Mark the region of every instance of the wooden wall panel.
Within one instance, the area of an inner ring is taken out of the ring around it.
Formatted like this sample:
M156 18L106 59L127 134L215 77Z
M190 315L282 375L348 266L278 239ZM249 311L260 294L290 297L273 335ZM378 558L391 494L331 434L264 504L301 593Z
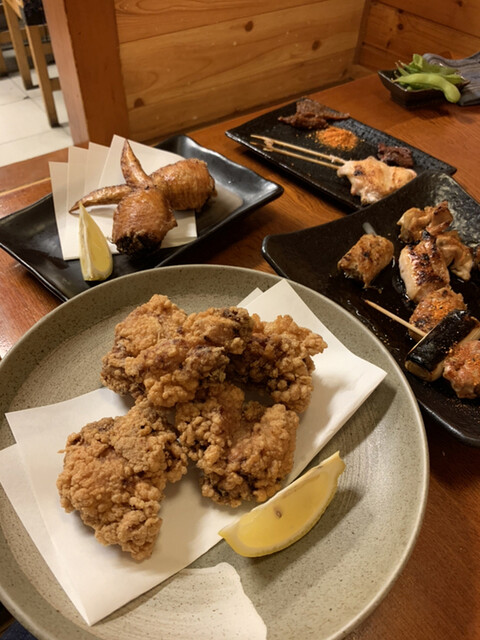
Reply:
M325 0L298 6L293 6L251 16L247 21L242 17L138 40L121 43L120 54L132 137L143 140L189 129L204 123L318 88L345 78L354 56L364 4L363 0Z
M451 58L463 58L480 50L480 2L466 2L461 3L451 0L438 0L434 4L428 0L388 0L380 2L370 2L357 58L358 63L372 69L392 68L398 60L408 61L414 53L435 53Z
M207 26L242 18L247 22L259 13L265 14L288 8L301 8L307 16L309 5L318 3L318 0L263 0L260 7L258 0L203 0L184 0L175 4L162 0L115 0L119 39L120 43L135 41L164 34L178 32L202 26Z

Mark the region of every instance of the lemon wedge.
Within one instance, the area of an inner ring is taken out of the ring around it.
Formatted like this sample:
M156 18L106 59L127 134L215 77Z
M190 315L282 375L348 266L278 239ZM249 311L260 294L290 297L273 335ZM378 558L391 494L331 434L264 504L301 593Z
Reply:
M256 507L219 531L219 535L239 554L246 557L255 557L267 555L284 549L300 539L313 528L323 514L336 493L339 477L345 469L345 463L337 452L316 466L312 468L276 494L268 501Z
M82 274L85 281L99 281L107 279L111 275L113 268L113 258L107 241L105 237L97 224L86 210L84 206L80 203L79 228L80 263Z

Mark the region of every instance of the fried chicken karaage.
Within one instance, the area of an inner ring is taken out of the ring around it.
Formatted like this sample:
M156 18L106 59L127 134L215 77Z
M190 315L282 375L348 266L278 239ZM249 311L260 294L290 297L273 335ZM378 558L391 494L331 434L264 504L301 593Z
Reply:
M229 383L206 385L199 390L195 401L177 405L175 425L180 434L179 441L200 470L202 494L216 502L236 507L244 500L264 501L273 495L280 487L280 481L292 470L296 436L299 418L295 412L287 410L282 403L267 407L255 401L245 402L245 395L242 389Z
M165 296L156 295L133 311L116 326L113 346L102 362L101 379L105 386L120 394L132 396L137 402L125 417L107 418L88 425L68 439L65 451L64 469L57 482L63 507L68 511L78 510L83 521L94 529L96 537L105 544L117 544L138 560L150 555L161 524L158 514L166 483L177 481L185 472L188 458L199 469L202 495L218 503L235 507L247 500L262 502L272 496L292 469L299 415L308 406L313 388L314 355L322 352L328 346L318 334L298 326L288 314L267 322L239 307L212 308L188 315ZM255 400L247 399L246 393L256 393Z
M110 353L104 358L101 376L104 384L116 392L129 393L135 397L145 395L152 404L158 407L172 407L177 403L192 400L200 383L205 380L218 382L225 379L225 370L229 360L229 354L242 354L253 327L253 322L246 310L234 307L213 309L183 317L177 307L173 309L166 300L156 296L149 301L146 311L140 306L117 328L114 345ZM162 319L162 310L165 306L169 320L165 324Z
M307 329L298 326L289 315L279 316L272 322L263 322L255 313L252 317L255 323L252 335L241 357L231 357L231 371L245 383L251 383L264 389L272 398L274 402L284 404L287 408L302 413L308 405L313 387L312 374L314 367L312 356L323 351L328 346L320 336Z
M64 467L56 482L62 505L67 512L76 510L85 524L94 529L96 538L105 545L118 545L136 560L142 560L150 556L162 522L159 516L160 505L167 482L177 482L186 471L186 456L164 417L143 400L123 417L107 418L86 425L79 433L70 434L65 447Z

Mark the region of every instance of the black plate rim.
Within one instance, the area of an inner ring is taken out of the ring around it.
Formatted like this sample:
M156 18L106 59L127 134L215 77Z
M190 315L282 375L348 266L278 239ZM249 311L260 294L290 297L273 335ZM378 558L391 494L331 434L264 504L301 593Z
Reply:
M235 162L218 152L201 145L185 134L180 134L169 137L157 144L156 148L175 152L185 157L199 155L221 165L225 168L225 176L232 170L237 176L252 179L262 187L262 193L260 197L246 202L242 197L242 204L228 215L214 224L204 233L189 243L173 248L160 260L150 268L175 264L179 264L180 260L187 256L190 250L197 247L215 234L224 226L230 222L246 215L257 209L266 205L283 194L284 190L283 186L262 176L257 172ZM50 210L43 216L54 215L52 192L33 203L0 219L0 248L5 251L25 268L48 290L63 302L84 291L78 291L70 295L58 282L53 281L48 277L36 266L31 264L22 252L22 246L15 245L1 238L2 230L6 229L13 223L35 210L45 207ZM56 258L59 264L68 264L62 258ZM126 274L120 274L111 278L120 277ZM242 192L237 190L238 195L242 196ZM86 284L84 290L91 288Z

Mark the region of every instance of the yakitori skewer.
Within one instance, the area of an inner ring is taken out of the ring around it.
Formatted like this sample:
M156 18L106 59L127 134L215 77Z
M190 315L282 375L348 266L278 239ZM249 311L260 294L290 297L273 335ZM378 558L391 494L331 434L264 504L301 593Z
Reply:
M331 154L327 154L296 145L266 136L252 134L251 138L260 139L263 143L263 150L268 151L273 151L280 154L297 158L332 168L338 169L338 165L343 165L347 160ZM318 157L324 159L319 161ZM294 151L289 151L291 149ZM328 160L328 162L323 161Z
M386 309L375 303L369 300L364 300L367 304L379 311L391 319L401 324L407 328L411 331L422 337L426 335L426 333L407 321L396 315Z

